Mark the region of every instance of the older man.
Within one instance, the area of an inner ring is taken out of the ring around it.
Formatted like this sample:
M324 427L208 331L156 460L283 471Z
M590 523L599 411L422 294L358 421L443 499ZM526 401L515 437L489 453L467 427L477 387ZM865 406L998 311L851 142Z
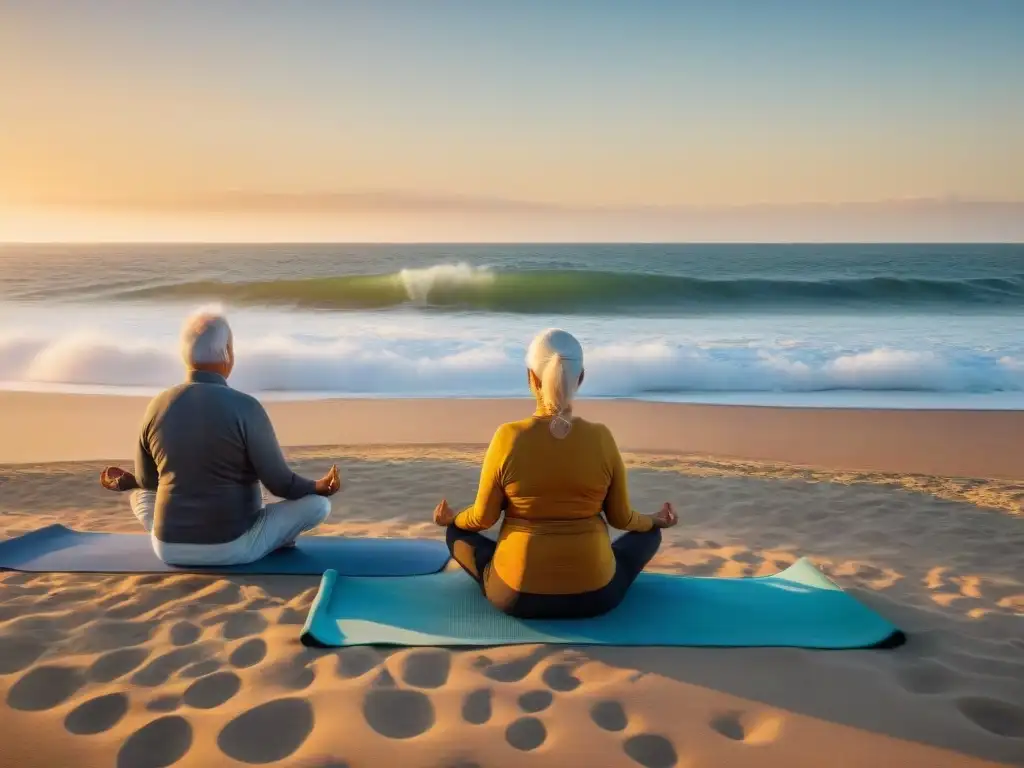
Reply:
M188 371L187 381L159 394L148 406L137 448L134 475L114 466L106 468L100 482L110 490L131 491L131 508L147 531L151 532L154 550L163 561L177 565L212 566L251 563L277 549L294 544L297 536L316 527L328 517L332 508L328 498L341 488L336 465L317 482L297 475L287 465L266 411L256 399L227 385L234 364L233 335L224 316L204 312L187 320L181 338L181 352ZM264 505L260 485L284 501Z

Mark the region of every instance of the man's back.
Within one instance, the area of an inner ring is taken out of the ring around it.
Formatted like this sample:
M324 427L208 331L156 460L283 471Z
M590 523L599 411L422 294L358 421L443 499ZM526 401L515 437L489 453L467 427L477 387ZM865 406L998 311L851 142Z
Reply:
M263 482L273 494L292 500L315 492L314 484L293 474L283 458L267 414L257 400L228 386L223 377L210 372L192 371L188 382L163 392L151 402L141 432L135 470L141 487L157 491L153 535L162 542L180 544L220 544L238 539L254 524L263 506L259 482Z

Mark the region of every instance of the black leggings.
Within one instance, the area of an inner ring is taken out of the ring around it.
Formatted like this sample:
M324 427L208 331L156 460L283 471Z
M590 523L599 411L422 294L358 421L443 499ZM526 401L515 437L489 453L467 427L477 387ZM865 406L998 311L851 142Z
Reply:
M506 585L490 567L496 548L495 542L479 533L466 531L449 524L446 535L447 545L453 557L480 585L488 600L506 614L523 619L565 619L594 617L608 612L620 604L632 583L656 553L661 543L661 531L657 527L645 532L628 532L612 543L616 572L608 585L589 592L573 594L540 594L520 592Z

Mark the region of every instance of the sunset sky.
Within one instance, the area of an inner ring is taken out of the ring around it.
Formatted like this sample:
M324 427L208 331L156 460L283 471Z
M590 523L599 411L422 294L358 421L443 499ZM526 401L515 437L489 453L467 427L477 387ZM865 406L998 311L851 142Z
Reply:
M965 217L978 215L978 206L959 206L955 200L1024 203L1024 2L1017 0L584 1L382 0L375 2L193 2L0 0L0 239L493 239L533 239L545 234L643 238L645 229L694 235L725 207L749 206L751 227L813 217L814 204L877 203L882 216L899 200L939 199ZM687 207L686 227L669 211L650 209Z

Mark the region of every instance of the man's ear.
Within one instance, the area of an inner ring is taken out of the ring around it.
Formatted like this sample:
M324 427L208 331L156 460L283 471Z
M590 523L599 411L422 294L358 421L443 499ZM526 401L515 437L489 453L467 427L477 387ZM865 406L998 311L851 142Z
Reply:
M585 370L582 370L579 377L578 382L578 387L581 386L584 380L585 376Z

